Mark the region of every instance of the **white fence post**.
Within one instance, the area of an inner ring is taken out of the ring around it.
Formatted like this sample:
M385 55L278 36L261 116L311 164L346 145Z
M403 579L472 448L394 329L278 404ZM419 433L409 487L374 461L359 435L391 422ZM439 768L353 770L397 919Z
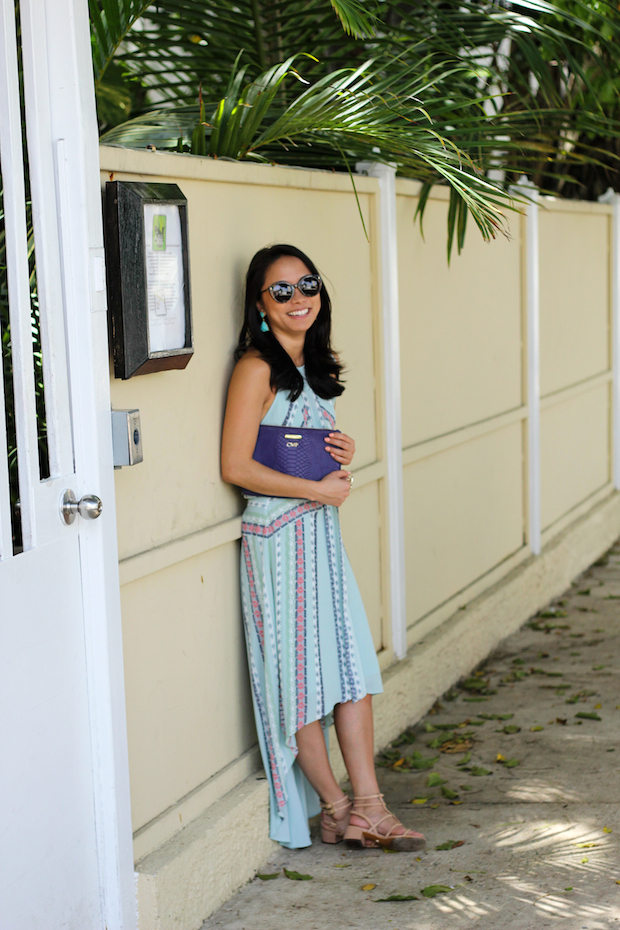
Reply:
M613 374L612 391L612 476L615 489L620 490L620 195L609 188L606 193L598 198L601 203L611 204L613 209L611 253L612 301L611 303L612 363Z
M384 364L384 382L389 529L392 642L396 658L403 659L407 651L407 631L404 516L402 457L401 397L397 235L396 216L395 167L375 162L361 162L356 165L357 172L378 178L380 189L380 230L381 246Z
M538 202L539 190L523 176L520 180L515 191L520 197L527 199L526 214L526 297L527 319L527 394L528 416L528 489L529 545L533 554L538 555L541 550L541 460L540 437L540 307Z

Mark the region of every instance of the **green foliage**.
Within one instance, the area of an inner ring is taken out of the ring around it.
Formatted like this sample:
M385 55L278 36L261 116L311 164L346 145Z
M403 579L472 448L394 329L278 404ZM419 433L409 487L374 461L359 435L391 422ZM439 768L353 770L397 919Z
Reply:
M477 0L386 0L376 5L355 0L238 0L233 6L225 0L165 0L150 4L133 0L90 0L98 97L115 113L106 125L114 126L130 95L135 118L103 137L114 144L145 145L223 157L260 158L281 163L348 170L359 158L396 162L399 172L425 181L417 216L421 223L430 187L437 182L451 185L447 249L463 247L469 211L487 238L501 228L500 210L509 202L504 191L524 172L546 189L593 197L616 178L620 143L618 56L620 14L615 6L599 0L521 0L518 6ZM112 59L123 63L122 88L105 83Z

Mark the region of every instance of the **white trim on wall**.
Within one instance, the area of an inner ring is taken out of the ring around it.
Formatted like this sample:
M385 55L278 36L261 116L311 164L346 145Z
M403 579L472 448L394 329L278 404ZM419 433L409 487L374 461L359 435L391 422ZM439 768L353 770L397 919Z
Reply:
M526 252L525 257L526 271L527 390L528 424L528 540L530 549L535 556L541 553L541 457L540 434L540 299L538 203L539 191L523 176L517 188L519 195L528 199L525 211L526 239Z
M379 179L380 195L380 216L382 309L384 364L384 387L388 492L390 581L392 645L396 659L404 658L407 651L407 632L404 513L402 459L401 392L397 237L395 180L396 168L389 165L372 162L361 162L356 165L357 172Z
M612 231L610 247L611 265L610 271L611 277L611 328L613 381L612 382L612 475L613 485L616 490L620 489L620 195L609 188L606 193L598 198L600 203L612 205Z

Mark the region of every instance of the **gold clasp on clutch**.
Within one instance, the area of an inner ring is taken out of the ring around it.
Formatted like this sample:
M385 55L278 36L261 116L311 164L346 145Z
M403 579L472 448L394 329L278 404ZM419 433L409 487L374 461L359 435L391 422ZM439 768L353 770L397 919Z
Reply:
M299 434L285 434L285 438L288 439L301 439L303 435Z

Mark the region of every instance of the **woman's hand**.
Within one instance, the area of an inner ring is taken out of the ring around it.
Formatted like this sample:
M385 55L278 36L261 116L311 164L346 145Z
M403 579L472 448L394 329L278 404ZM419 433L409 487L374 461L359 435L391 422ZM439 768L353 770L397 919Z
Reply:
M335 470L327 475L319 482L315 482L316 493L311 499L316 500L320 503L338 507L344 502L349 495L351 486L350 477L350 472L342 470Z
M334 432L325 437L326 448L332 456L340 465L347 466L351 464L355 451L355 443L353 439L345 434L338 432Z

